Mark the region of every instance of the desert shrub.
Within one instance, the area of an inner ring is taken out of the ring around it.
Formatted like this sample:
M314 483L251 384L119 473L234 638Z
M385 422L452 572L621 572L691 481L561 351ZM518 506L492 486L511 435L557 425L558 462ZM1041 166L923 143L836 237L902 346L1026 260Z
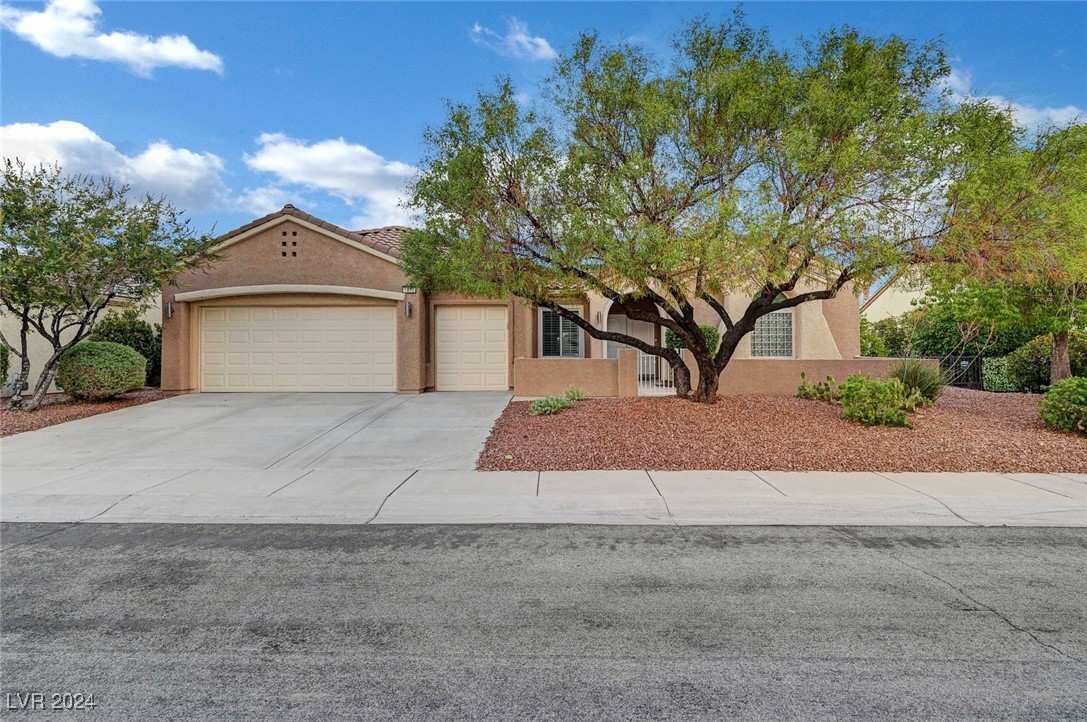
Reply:
M89 341L76 344L61 356L56 379L58 386L68 394L79 399L96 400L109 398L141 386L145 383L146 377L147 360L132 348L118 343Z
M801 377L802 381L798 389L796 396L803 399L818 400L833 403L837 402L837 393L834 387L835 383L833 377L828 375L824 381L808 382L805 372L801 372Z
M530 410L530 415L546 415L555 414L574 405L574 401L570 400L563 395L553 395L546 397L534 400L531 405Z
M10 351L7 346L0 343L0 383L6 382L10 369Z
M161 327L157 325L153 326L140 318L139 313L134 309L129 308L119 312L111 312L96 324L88 340L92 341L111 342L125 345L135 350L147 359L147 379L156 380L160 377L161 353Z
M869 328L869 344L875 344L876 351L883 349L884 353L863 353L864 338L862 334L862 355L866 355L890 357L900 357L909 356L912 351L913 340L919 315L915 310L893 317L889 317L870 323Z
M916 391L929 403L934 403L943 392L947 384L947 379L939 367L935 364L917 359L906 359L892 366L889 374L891 378L899 379L909 392Z
M921 357L968 356L972 357L1005 355L1041 333L1040 329L1023 324L1021 320L1002 316L997 320L986 320L989 316L985 310L993 302L984 300L987 292L980 293L976 290L933 295L926 298L919 309L913 312L914 322L911 343L911 355Z
M1021 390L1006 376L1007 362L1007 357L999 357L982 359L982 381L984 390L992 392L1015 392Z
M1071 377L1052 384L1045 393L1040 410L1040 417L1045 424L1053 428L1082 435L1087 435L1087 377Z
M564 391L562 395L564 398L572 402L582 401L588 398L587 394L584 390L577 387L571 386Z
M852 375L841 384L838 391L843 410L842 417L848 420L855 421L867 426L896 426L913 428L907 415L925 404L925 400L917 390L910 391L898 378L874 379L859 375Z
M1052 348L1052 336L1048 334L1035 338L1007 355L1006 378L1020 390L1038 393L1050 382L1050 364ZM1087 376L1087 332L1079 331L1071 331L1069 335L1069 354L1073 376Z
M699 325L700 328L706 340L710 353L715 354L719 345L720 336L718 328L712 325ZM684 349L685 345L682 339L669 329L665 330L665 344L667 348L678 349Z

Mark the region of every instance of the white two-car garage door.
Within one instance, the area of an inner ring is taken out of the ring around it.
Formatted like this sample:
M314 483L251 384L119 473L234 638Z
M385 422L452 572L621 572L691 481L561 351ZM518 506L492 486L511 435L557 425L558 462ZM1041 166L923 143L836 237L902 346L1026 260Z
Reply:
M396 312L393 306L301 306L295 307L239 306L235 307L207 307L200 310L200 365L201 391L213 392L296 391L300 392L345 391L396 391Z
M436 390L508 390L508 356L507 307L496 306L437 306L436 311Z

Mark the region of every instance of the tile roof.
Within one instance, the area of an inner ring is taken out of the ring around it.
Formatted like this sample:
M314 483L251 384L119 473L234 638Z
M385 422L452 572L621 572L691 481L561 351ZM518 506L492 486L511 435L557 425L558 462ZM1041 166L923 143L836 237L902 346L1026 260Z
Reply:
M390 226L352 231L328 222L304 212L290 204L285 204L283 208L226 233L218 239L220 243L284 216L291 216L317 226L327 231L364 245L395 258L401 258L400 243L401 234L409 228L402 226Z

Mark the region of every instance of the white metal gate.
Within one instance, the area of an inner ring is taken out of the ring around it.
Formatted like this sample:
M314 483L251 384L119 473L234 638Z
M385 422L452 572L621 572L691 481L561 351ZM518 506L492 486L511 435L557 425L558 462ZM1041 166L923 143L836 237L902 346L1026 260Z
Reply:
M638 366L638 391L640 396L675 395L674 371L670 365L664 358L639 351Z

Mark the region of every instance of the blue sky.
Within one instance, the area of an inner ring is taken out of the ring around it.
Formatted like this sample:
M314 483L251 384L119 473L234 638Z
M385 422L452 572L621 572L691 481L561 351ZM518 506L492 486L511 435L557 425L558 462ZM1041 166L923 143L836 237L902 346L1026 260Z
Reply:
M68 171L111 175L140 191L163 192L204 228L224 232L288 203L352 229L407 221L397 202L421 155L423 128L443 121L445 100L466 100L500 74L509 74L530 102L555 53L568 48L582 30L595 29L607 40L629 39L663 54L683 21L701 14L724 17L732 4L639 3L95 2L91 0L56 0L46 3L3 3L0 36L0 137L4 157L59 163ZM919 40L942 37L953 63L953 91L1007 100L1026 125L1068 120L1087 110L1087 3L785 3L757 2L744 5L752 24L767 26L775 41L784 45L833 25L849 24L876 35L896 34Z

